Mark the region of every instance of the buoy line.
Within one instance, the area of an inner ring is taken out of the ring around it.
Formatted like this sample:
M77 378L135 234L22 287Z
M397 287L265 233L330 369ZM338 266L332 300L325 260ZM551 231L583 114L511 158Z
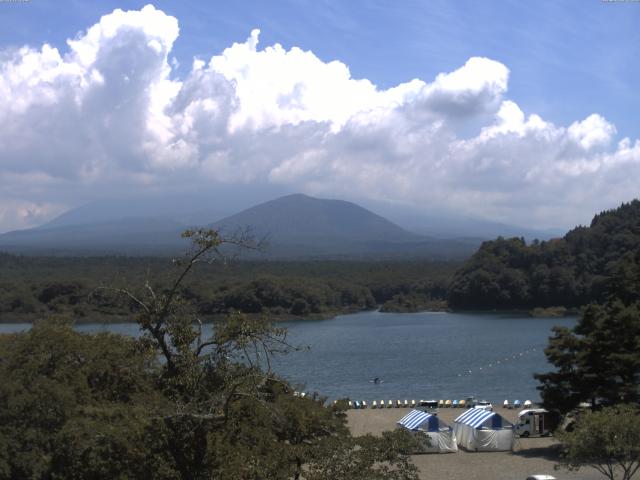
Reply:
M461 377L470 375L477 374L499 366L506 365L512 363L517 360L528 355L539 352L543 350L542 345L537 345L536 347L532 347L528 349L508 355L487 364L482 365L473 369L469 369L457 374L457 377Z

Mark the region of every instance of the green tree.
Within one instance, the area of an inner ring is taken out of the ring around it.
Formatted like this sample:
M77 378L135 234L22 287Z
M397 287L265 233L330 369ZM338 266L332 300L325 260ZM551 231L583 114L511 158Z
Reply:
M119 478L123 476L141 478L147 468L151 468L150 458L140 446L146 443L146 431L153 418L166 408L167 401L154 387L154 372L158 367L156 356L150 352L141 350L133 339L106 333L88 335L75 332L68 321L54 318L34 325L29 332L0 336L0 470L0 478Z
M572 431L563 433L559 436L563 450L560 465L571 470L575 470L585 467L592 467L611 480L619 479L624 480L630 480L640 468L640 412L637 407L629 405L623 405L615 407L609 407L597 412L586 412L581 415Z
M593 406L640 402L640 295L640 267L637 256L628 255L611 265L612 272L607 289L608 300L603 305L591 304L585 308L576 326L572 329L556 327L545 352L549 361L556 367L556 371L535 375L541 383L539 387L545 406L565 413L575 408L580 402L589 401Z
M640 401L640 304L636 303L627 306L620 300L612 300L604 305L592 304L585 309L575 328L556 327L545 352L550 363L556 367L555 371L534 375L540 383L539 388L545 407L566 413L577 407L580 402L589 401L594 407L599 404L610 405Z
M265 321L236 314L215 325L213 334L206 338L184 280L198 264L222 259L220 248L227 246L246 246L246 239L226 240L210 229L184 232L193 243L193 250L176 264L177 270L174 280L164 287L148 283L139 289L111 289L135 306L142 334L138 340L109 334L92 335L77 333L68 322L50 321L35 325L29 332L0 337L0 478L67 479L123 479L128 478L173 479L255 479L322 478L327 465L336 465L334 478L416 479L416 470L408 458L412 440L401 432L389 433L380 438L352 438L346 426L345 404L326 406L323 398L294 396L291 387L270 370L271 356L291 351L285 331ZM358 465L358 477L353 476L353 463Z
M506 239L500 237L494 241L484 242L480 248L455 274L449 287L448 302L454 308L477 309L502 309L562 306L570 308L581 307L591 302L601 303L607 300L607 285L614 276L637 277L640 257L640 200L634 200L613 210L603 212L595 216L588 227L576 227L561 238L526 245L524 240L516 238ZM638 288L620 291L619 298L627 302L625 295L634 295L637 301Z

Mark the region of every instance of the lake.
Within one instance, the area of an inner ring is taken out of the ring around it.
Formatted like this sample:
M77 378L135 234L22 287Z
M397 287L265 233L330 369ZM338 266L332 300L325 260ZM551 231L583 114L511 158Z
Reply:
M290 321L279 324L288 328L291 344L311 347L279 358L274 363L274 370L308 392L316 391L332 399L347 397L360 400L418 399L461 399L471 395L496 403L505 400L539 400L533 373L548 371L551 367L547 362L543 352L553 325L572 327L576 318L535 318L513 314L432 313L428 312L407 314L372 312L364 312L318 321ZM139 328L134 324L84 324L76 326L79 331L92 332L107 330L135 336ZM29 324L0 324L0 332L16 331L29 328ZM382 381L377 384L372 381L376 376Z

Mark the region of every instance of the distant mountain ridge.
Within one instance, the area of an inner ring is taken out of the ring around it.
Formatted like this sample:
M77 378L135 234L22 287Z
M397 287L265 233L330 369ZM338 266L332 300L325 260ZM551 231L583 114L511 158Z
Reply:
M247 228L256 238L266 237L269 246L261 257L272 258L394 258L412 256L436 258L461 258L470 255L480 242L475 240L439 240L415 234L360 206L347 201L319 199L300 194L292 194L262 203L208 225L230 235ZM11 232L0 236L0 249L15 253L78 254L117 254L154 255L175 254L185 249L188 244L179 235L189 225L165 218L130 217L110 219L108 210L103 216L98 208L95 222L85 222L91 215L91 205L68 213L38 228ZM130 208L132 213L142 213L146 206ZM256 253L247 252L243 257L256 258Z
M184 230L185 226L167 219L143 218L128 217L123 219L76 225L47 226L9 232L0 236L0 249L11 253L67 255L123 254L144 255L171 254L179 248L187 247L187 243L180 238L180 233Z
M222 202L195 196L171 197L147 197L139 201L132 199L105 200L91 203L65 213L45 224L32 229L10 232L0 236L0 250L16 253L39 254L74 254L89 255L102 254L173 255L184 250L187 244L179 235L184 229L200 225L208 225L222 230L228 234L247 228L257 237L267 237L270 246L264 256L268 258L334 258L353 257L374 258L423 257L445 259L466 257L472 254L484 239L470 236L463 238L445 238L415 233L357 204L342 200L320 199L301 194L290 194L252 206L232 215L224 215L228 207ZM253 254L242 255L254 259Z
M223 207L215 205L209 205L204 198L196 196L179 196L167 198L153 196L134 199L130 198L123 198L95 201L70 210L60 215L48 222L37 227L39 230L62 227L94 224L106 222L117 222L129 218L163 220L184 226L210 223L233 213Z

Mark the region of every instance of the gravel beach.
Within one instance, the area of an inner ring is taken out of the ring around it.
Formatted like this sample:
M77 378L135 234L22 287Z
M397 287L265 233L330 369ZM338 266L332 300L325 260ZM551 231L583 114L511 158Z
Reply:
M528 475L541 474L551 475L560 480L573 480L577 479L594 480L603 478L599 473L589 467L577 472L568 472L564 470L554 470L555 458L554 445L557 443L553 437L516 439L514 452L466 452L460 449L457 453L443 454L425 454L413 456L413 461L420 470L422 479L507 480L526 479ZM350 410L348 414L349 425L354 436L368 433L375 434L396 428L396 422L410 410L404 408L378 409ZM463 409L440 409L438 416L451 425L454 419L464 411ZM496 407L494 410L511 422L515 422L518 411Z

